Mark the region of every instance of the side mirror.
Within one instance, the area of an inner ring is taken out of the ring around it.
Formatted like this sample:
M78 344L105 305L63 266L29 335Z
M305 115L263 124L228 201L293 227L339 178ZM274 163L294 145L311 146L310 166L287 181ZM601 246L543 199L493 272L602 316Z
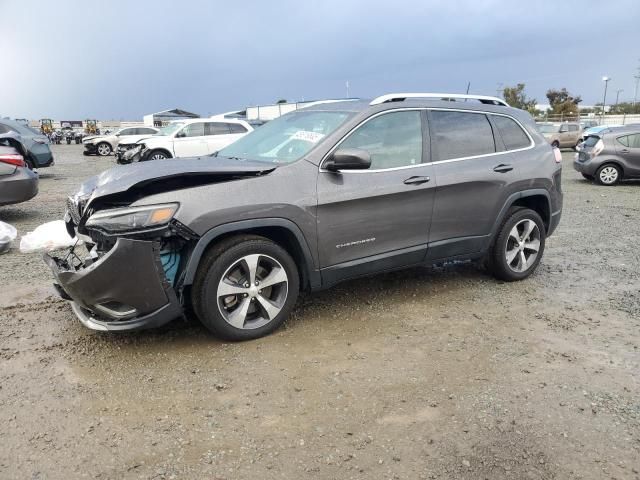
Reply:
M560 133L564 133L568 132L568 127L566 126L562 126L560 130Z
M186 137L186 136L185 132L179 132L174 136L177 138L182 138Z
M371 164L371 160L369 152L360 149L352 148L337 149L324 164L324 168L329 171L335 172L341 170L361 170L370 168Z
M117 137L120 137L121 135L122 134L118 133L114 135Z

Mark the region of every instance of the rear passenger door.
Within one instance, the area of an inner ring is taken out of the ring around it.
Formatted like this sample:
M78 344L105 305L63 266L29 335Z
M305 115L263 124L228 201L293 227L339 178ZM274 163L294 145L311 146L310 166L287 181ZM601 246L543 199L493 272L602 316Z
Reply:
M429 245L429 259L435 259L470 254L481 251L500 211L509 193L508 187L515 179L516 166L510 154L506 151L501 138L494 134L494 128L487 114L479 112L431 109L429 113L432 151L437 185Z
M626 174L636 176L640 175L640 134L632 134L619 137L617 138L615 147L618 155L624 159L625 163L624 168Z
M207 148L207 153L210 154L219 150L231 143L230 136L230 131L227 123L223 122L207 122L205 129Z

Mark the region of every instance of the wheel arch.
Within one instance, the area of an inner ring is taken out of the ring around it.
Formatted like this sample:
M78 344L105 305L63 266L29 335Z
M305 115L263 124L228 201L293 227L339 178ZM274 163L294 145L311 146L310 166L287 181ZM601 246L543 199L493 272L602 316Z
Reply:
M602 168L607 165L614 165L620 169L621 173L621 179L624 178L625 174L625 168L623 164L619 159L615 158L610 158L612 159L603 160L600 165L596 171L596 173ZM596 176L596 174L593 175Z
M262 236L271 240L283 247L293 258L299 268L301 289L314 289L320 286L320 274L316 269L312 254L307 242L301 230L296 224L289 220L281 218L266 218L264 219L246 220L220 225L209 230L198 240L189 258L185 267L184 279L182 284L187 287L192 285L200 262L205 253L221 241L232 236L240 234L253 234Z
M507 213L511 207L518 206L529 208L537 212L542 218L547 233L551 225L552 210L550 194L544 189L531 189L515 193L509 196L502 208L494 224L490 237L492 242L496 236L506 217Z
M163 147L157 147L149 149L149 154L148 152L147 158L154 152L159 151L165 153L168 157L169 158L174 158L174 155L167 148Z

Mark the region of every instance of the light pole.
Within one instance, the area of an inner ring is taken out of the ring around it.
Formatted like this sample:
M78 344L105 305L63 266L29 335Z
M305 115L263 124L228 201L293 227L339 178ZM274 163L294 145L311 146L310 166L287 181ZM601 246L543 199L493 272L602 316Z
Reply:
M618 103L619 98L619 94L625 90L622 89L618 89L616 92L616 99L614 107L614 110L616 110Z
M612 79L611 78L603 75L602 80L605 84L604 91L602 109L601 119L601 123L604 123L604 118L606 103L606 98L608 82Z

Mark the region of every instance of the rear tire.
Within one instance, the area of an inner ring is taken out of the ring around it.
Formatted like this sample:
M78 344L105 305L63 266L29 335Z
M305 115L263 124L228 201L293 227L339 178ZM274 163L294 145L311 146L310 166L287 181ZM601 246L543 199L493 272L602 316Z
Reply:
M560 146L560 145L558 141L554 141L551 145L553 146L551 147L558 148L559 150Z
M512 207L508 212L491 249L488 260L489 268L496 278L506 281L515 281L522 280L530 276L538 266L544 252L546 232L544 224L539 214L533 210L523 207Z
M299 278L297 266L291 256L280 246L268 239L253 235L230 237L214 247L201 259L191 293L192 303L195 313L205 327L218 337L233 341L251 340L264 336L274 331L286 320L294 306L299 292Z
M612 186L618 183L622 177L622 173L621 169L617 165L609 163L604 165L599 168L596 174L596 181L601 185L608 186Z

